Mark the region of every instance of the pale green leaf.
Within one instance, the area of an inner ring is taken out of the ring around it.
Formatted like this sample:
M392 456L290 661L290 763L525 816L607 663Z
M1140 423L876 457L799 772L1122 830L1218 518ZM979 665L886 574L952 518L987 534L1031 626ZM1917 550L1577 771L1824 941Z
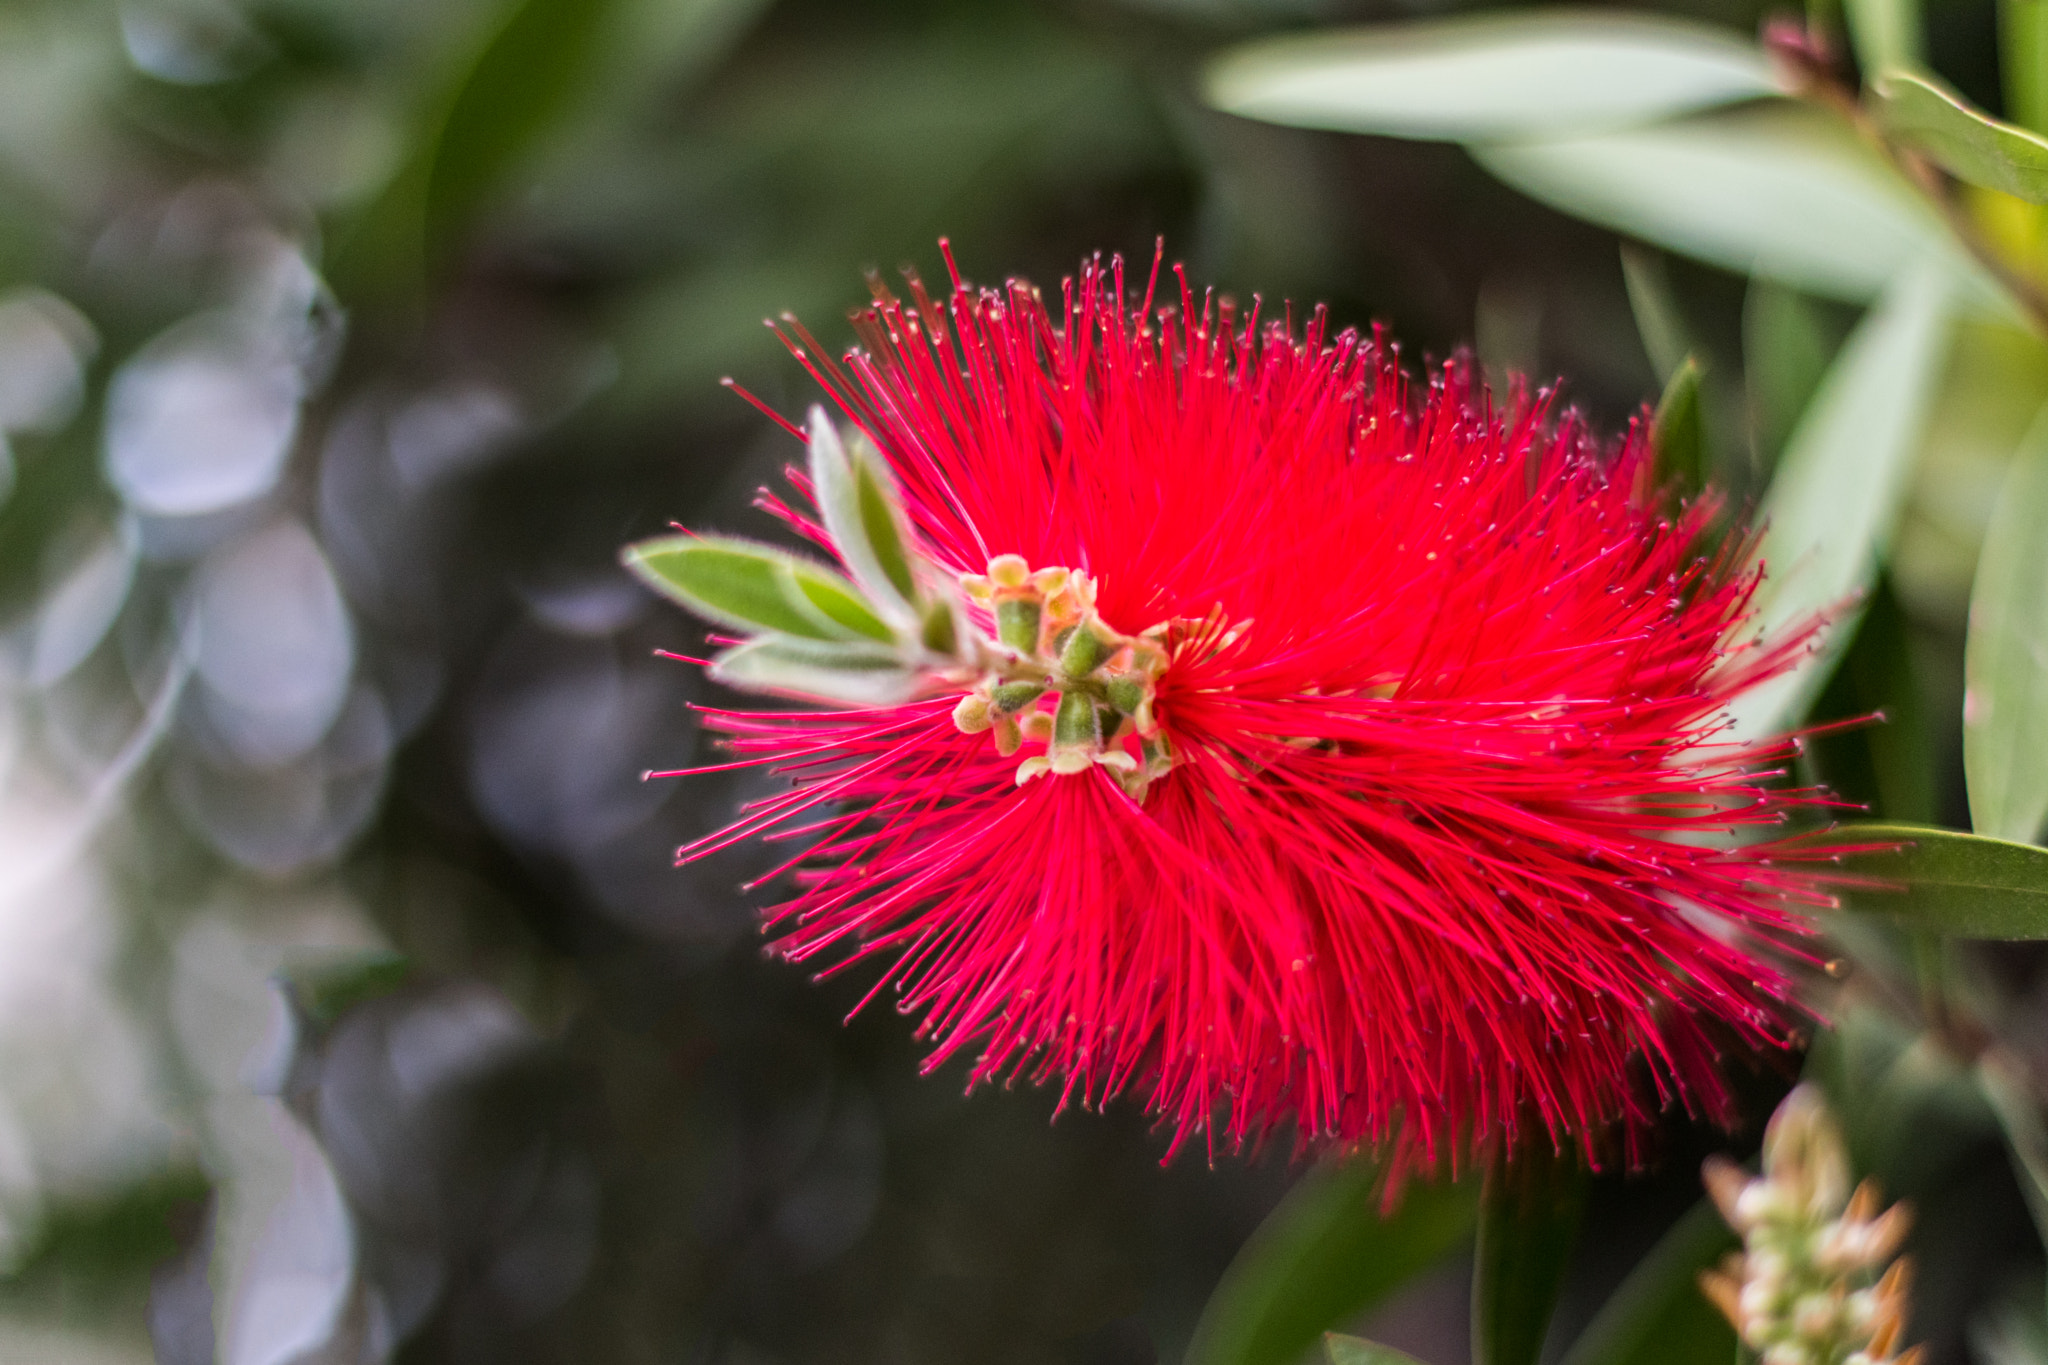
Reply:
M1799 841L1808 848L1869 849L1875 846L1879 851L1841 852L1835 857L1849 872L1881 884L1876 889L1857 889L1849 896L1858 910L1885 915L1948 937L1999 940L2048 939L2048 849L1931 827L1905 824L1851 823Z
M1890 135L1924 152L1957 178L2035 203L2048 203L2048 138L1989 116L1937 81L1906 71L1889 71L1880 75L1870 86L1884 127Z
M1949 282L1938 269L1922 268L1901 278L1869 312L1842 348L1791 436L1760 510L1765 527L1758 554L1767 572L1748 631L1769 639L1825 613L1844 613L1873 581L1898 524L1914 457L1948 340ZM1730 706L1735 738L1759 738L1797 723L1825 681L1850 633L1845 619L1835 621L1800 666L1747 691Z
M1476 1189L1449 1184L1409 1186L1391 1214L1383 1216L1381 1174L1367 1162L1317 1168L1305 1175L1238 1253L1202 1312L1184 1365L1294 1365L1325 1331L1351 1319L1441 1259L1468 1237L1475 1217Z
M1408 1354L1372 1341L1336 1333L1326 1333L1324 1339L1324 1354L1328 1365L1422 1365L1416 1359Z
M893 706L915 698L919 680L892 651L865 644L816 642L770 635L746 642L715 656L706 672L713 680L737 690L772 694L796 699L862 707Z
M1971 599L1965 657L1966 697L1963 714L1964 761L1972 824L1980 834L2023 842L2037 840L2048 820L2048 408L2044 408L2025 438L2000 492L1981 550Z
M714 623L745 631L769 630L816 640L850 639L860 635L883 642L893 638L848 582L824 569L768 546L731 538L671 536L629 545L622 558L627 567L651 587Z
M1505 182L1556 208L1726 269L1777 279L1820 295L1860 302L1872 299L1908 269L1929 262L1971 282L1968 298L1982 308L2010 311L2011 306L1950 236L1940 219L1895 172L1830 114L1803 106L1775 103L1702 118L1601 134L1474 146L1471 154Z
M856 581L889 616L906 622L916 619L916 592L893 490L880 455L859 432L850 443L842 437L821 405L812 407L807 424L808 468L817 505L835 549Z
M2000 65L2006 111L2013 122L2037 132L2048 133L2048 0L2002 0L1999 10Z
M1499 1164L1489 1173L1481 1205L1474 1259L1471 1313L1472 1365L1537 1365L1578 1232L1584 1204L1586 1175L1570 1153L1555 1155L1534 1146L1511 1162Z
M1415 138L1463 141L1572 132L1645 123L1685 112L1779 93L1769 67L1754 43L1720 28L1644 14L1549 14L1491 15L1285 36L1248 44L1226 54L1208 71L1207 94L1215 106L1243 116L1290 125Z
M1741 1244L1709 1200L1702 1200L1670 1227L1649 1252L1641 1258L1570 1347L1560 1365L1726 1365L1734 1359L1736 1342L1733 1329L1698 1290L1697 1275Z
M1925 45L1920 0L1842 0L1842 8L1858 64L1863 71L1872 72L1925 65Z
M1685 323L1670 285L1663 257L1635 244L1623 242L1620 254L1626 290L1644 351L1660 381L1668 384L1692 355Z

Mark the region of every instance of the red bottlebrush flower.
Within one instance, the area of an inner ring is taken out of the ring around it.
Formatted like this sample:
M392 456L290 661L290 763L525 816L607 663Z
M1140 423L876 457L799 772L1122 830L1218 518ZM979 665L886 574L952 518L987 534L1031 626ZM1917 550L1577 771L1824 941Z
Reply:
M1802 956L1800 909L1825 904L1809 873L1764 844L1712 837L1775 823L1820 797L1771 785L1791 742L1741 743L1725 735L1728 702L1788 666L1803 641L1759 642L1740 633L1757 581L1743 545L1710 542L1711 500L1676 507L1654 489L1642 425L1605 450L1547 392L1494 404L1464 359L1442 366L1419 393L1382 337L1330 333L1319 309L1301 333L1180 287L1178 307L1130 306L1121 268L1092 263L1053 312L1028 283L879 300L854 320L863 346L835 365L799 327L791 347L887 463L915 553L964 582L990 673L952 672L904 703L804 713L718 712L744 762L772 764L794 784L683 857L768 831L801 840L796 897L769 912L779 954L794 961L885 962L875 991L894 990L933 1046L929 1067L968 1054L973 1082L1022 1075L1090 1104L1133 1091L1182 1139L1254 1143L1291 1121L1301 1142L1391 1144L1397 1160L1433 1162L1537 1133L1594 1150L1596 1133L1638 1134L1669 1104L1728 1119L1722 1054L1789 1047L1797 1021L1781 963ZM831 548L826 528L783 508L797 527Z

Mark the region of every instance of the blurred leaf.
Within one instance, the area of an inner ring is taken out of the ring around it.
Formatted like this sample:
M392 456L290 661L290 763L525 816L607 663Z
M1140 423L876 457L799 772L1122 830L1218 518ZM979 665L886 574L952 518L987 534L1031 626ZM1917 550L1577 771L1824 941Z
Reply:
M1752 279L1746 294L1743 316L1744 377L1758 457L1771 467L1789 434L1814 395L1837 348L1840 337L1826 326L1813 303L1794 289L1767 278Z
M1714 1265L1726 1252L1739 1248L1740 1241L1709 1200L1703 1199L1673 1224L1621 1283L1566 1353L1559 1365L1725 1365L1734 1358L1736 1339L1732 1328L1698 1290L1697 1273Z
M1948 282L1937 269L1921 268L1900 279L1849 337L1788 444L1760 510L1765 529L1757 552L1767 571L1750 628L1767 640L1826 613L1843 611L1875 578L1896 526L1923 424L1948 341ZM1742 694L1729 708L1736 736L1759 737L1796 724L1823 685L1850 633L1840 620L1826 629L1822 642L1796 668Z
M859 643L822 643L766 635L716 655L706 673L715 681L741 691L762 692L799 699L864 707L897 705L914 697L917 680L894 652Z
M1995 119L1978 110L1953 91L1931 79L1903 71L1885 71L1871 85L1881 121L1888 134L1924 151L1955 177L2035 203L2048 203L2048 138Z
M2003 81L2004 106L2009 118L2015 123L2039 133L2048 133L2048 0L2002 0L1999 6L2000 70Z
M2040 1236L2048 1244L2048 1123L2044 1123L2040 1102L2028 1083L2024 1059L2010 1055L2004 1047L1993 1047L1979 1059L1976 1071L1978 1085L1999 1122L2021 1191Z
M353 1007L387 995L399 988L412 974L413 964L406 955L389 951L367 953L340 961L316 962L291 969L281 976L281 983L302 1018L317 1029L328 1027Z
M1476 1191L1466 1184L1410 1185L1392 1214L1382 1217L1383 1186L1378 1168L1357 1162L1317 1168L1304 1176L1237 1254L1202 1313L1186 1358L1186 1365L1292 1365L1331 1325L1348 1321L1444 1257L1470 1234L1476 1214Z
M1413 1356L1368 1340L1332 1332L1324 1335L1324 1352L1328 1365L1421 1365Z
M1889 851L1842 852L1837 859L1848 872L1892 885L1854 893L1857 909L1883 914L1950 937L2002 940L2048 939L2048 849L1921 825L1855 822L1800 841L1801 846L1857 848L1890 844Z
M126 1279L143 1278L179 1250L178 1221L196 1215L212 1190L204 1173L179 1167L158 1171L126 1187L94 1197L61 1200L47 1212L8 1273L0 1279L10 1289L20 1289L26 1282L55 1281L73 1294L107 1292Z
M1489 1171L1481 1203L1473 1275L1471 1321L1473 1365L1537 1365L1565 1275L1583 1214L1586 1174L1570 1151L1559 1154L1533 1147Z
M2024 842L2037 840L2048 817L2048 669L2048 408L2044 408L2023 442L2000 493L1983 544L1971 599L1965 657L1966 699L1963 711L1963 753L1973 829L1988 836Z
M1623 242L1620 252L1625 286L1641 341L1660 382L1670 383L1683 365L1692 359L1681 312L1672 293L1662 257L1635 244Z
M1925 65L1925 49L1920 0L1842 0L1843 15L1846 20L1858 65L1866 74Z
M1703 485L1708 464L1702 418L1699 364L1689 355L1668 381L1655 413L1652 428L1656 479L1660 486L1674 483L1691 493Z
M345 292L363 286L387 288L403 295L422 287L427 276L468 229L471 217L578 93L616 0L511 0L497 25L448 78L423 121L412 157L359 219L342 245L333 274Z
M870 609L853 585L835 573L768 546L733 538L683 536L661 537L629 546L622 556L625 565L652 588L715 623L743 630L768 630L812 640L845 640L860 636L880 642L893 642L894 634Z
M1819 294L1859 302L1873 298L1911 267L1927 262L1973 282L1968 297L1984 307L2010 311L2011 306L1953 241L1938 216L1877 156L1831 115L1799 105L1774 105L1618 132L1473 146L1470 151L1488 170L1518 189L1561 210L1730 270L1777 279Z
M1756 45L1721 29L1648 15L1550 14L1481 16L1281 37L1238 47L1210 66L1207 98L1225 111L1280 124L1427 139L1468 140L1552 134L1645 123L1693 110L1780 93Z
M1886 575L1876 583L1840 665L1810 714L1821 722L1876 716L1877 720L1810 737L1805 754L1816 766L1817 780L1843 801L1868 805L1877 818L1895 822L1932 823L1938 815L1937 758L1927 703L1916 671L1912 630Z

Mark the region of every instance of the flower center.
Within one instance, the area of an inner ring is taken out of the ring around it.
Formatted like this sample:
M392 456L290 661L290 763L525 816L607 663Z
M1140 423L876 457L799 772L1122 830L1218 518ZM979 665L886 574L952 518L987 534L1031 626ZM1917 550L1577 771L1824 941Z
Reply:
M1154 713L1155 686L1167 667L1166 622L1129 637L1108 626L1095 611L1096 585L1087 573L1063 567L1031 568L1021 556L1007 553L990 560L985 575L961 575L961 585L969 598L991 610L999 644L986 652L981 680L955 708L953 720L962 733L991 732L998 753L1011 757L1027 742L1045 743L1045 751L1020 760L1016 775L1019 786L1045 773L1069 776L1099 765L1112 772L1134 800L1142 800L1149 783L1173 767L1172 748Z

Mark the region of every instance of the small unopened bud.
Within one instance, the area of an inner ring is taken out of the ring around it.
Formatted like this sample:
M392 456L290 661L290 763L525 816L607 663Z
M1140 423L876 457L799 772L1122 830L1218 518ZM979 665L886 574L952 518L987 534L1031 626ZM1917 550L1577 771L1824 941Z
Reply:
M1009 716L999 713L993 713L991 717L995 744L998 754L1006 758L1015 754L1021 746L1023 737L1016 721Z
M962 591L973 601L985 603L991 598L994 586L991 580L984 575L961 574L958 580Z
M1047 691L1045 685L1028 682L1012 682L997 685L991 692L992 701L996 709L1006 714L1013 714L1023 711Z
M953 712L953 723L962 734L976 734L988 730L992 725L990 699L977 691L962 697Z
M1120 712L1135 717L1145 705L1147 698L1146 687L1138 680L1125 676L1111 677L1107 684L1106 692L1109 703Z
M1724 1220L1739 1232L1748 1230L1749 1222L1741 1210L1739 1201L1750 1185L1750 1176L1727 1157L1710 1156L1704 1164L1702 1173L1703 1183Z
M1054 732L1054 719L1051 714L1042 710L1034 710L1020 719L1020 729L1025 740L1031 742L1050 743Z
M1037 601L1027 598L1012 598L998 601L995 610L998 637L1002 643L1022 654L1031 655L1037 650L1042 608Z
M1003 554L993 558L988 562L987 577L996 585L1003 588L1015 589L1024 587L1030 580L1029 566L1023 557L1015 554Z
M1072 571L1063 567L1051 567L1038 570L1031 574L1029 581L1032 587L1041 593L1050 596L1060 593L1068 584Z
M1110 652L1108 645L1086 626L1076 627L1067 633L1060 655L1060 668L1069 678L1084 678L1103 662Z

